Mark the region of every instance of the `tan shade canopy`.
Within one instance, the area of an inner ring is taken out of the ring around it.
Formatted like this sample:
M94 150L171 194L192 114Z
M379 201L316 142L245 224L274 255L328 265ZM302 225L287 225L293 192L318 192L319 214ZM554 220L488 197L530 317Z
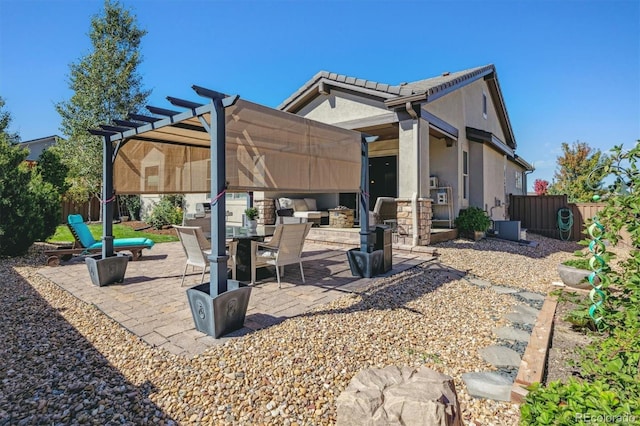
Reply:
M235 104L225 109L226 131L226 178L228 191L338 192L358 192L360 184L361 136L359 132L342 129L239 99ZM149 129L130 136L126 133L114 163L114 187L118 194L206 193L211 191L210 136L195 113L176 116L149 125ZM208 123L212 122L210 111L200 115Z

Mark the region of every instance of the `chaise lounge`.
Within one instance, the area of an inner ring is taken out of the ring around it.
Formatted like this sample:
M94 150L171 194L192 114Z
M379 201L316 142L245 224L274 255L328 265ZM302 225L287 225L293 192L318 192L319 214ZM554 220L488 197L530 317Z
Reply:
M68 226L75 240L72 247L44 251L47 256L47 265L52 266L57 266L61 260L65 261L71 259L73 255L85 255L93 253L99 253L102 249L102 242L95 240L88 227L85 223L81 215L77 214L68 215ZM132 260L138 260L142 255L142 250L146 248L150 249L155 244L151 239L142 238L115 238L113 241L114 251L129 251L132 255Z

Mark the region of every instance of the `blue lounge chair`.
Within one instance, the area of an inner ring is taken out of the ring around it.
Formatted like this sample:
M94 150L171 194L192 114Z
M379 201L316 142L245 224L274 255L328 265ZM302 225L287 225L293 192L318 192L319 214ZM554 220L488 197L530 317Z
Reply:
M59 264L59 259L66 260L70 259L74 255L83 255L100 252L102 249L102 241L96 241L84 221L81 215L76 214L68 215L68 226L75 240L73 246L71 247L45 251L48 256L47 261L48 266L55 266ZM154 245L153 241L147 238L139 237L141 238L117 238L113 240L114 251L130 251L132 254L132 260L138 260L142 255L142 250L146 248L150 249Z

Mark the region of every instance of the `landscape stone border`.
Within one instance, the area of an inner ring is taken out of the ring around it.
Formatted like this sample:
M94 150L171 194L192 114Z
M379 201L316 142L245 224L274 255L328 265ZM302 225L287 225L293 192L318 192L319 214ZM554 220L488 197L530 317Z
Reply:
M520 404L523 403L528 392L525 388L536 382L542 383L544 374L555 314L558 301L555 296L547 295L542 308L538 316L533 329L526 349L521 361L520 367L511 391L511 402Z

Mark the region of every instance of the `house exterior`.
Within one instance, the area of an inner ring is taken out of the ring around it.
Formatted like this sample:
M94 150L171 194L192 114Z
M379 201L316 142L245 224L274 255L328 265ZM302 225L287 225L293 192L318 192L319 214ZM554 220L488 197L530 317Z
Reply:
M526 195L527 173L533 171L533 167L515 153L517 145L498 80L494 64L450 73L410 83L390 85L323 71L315 75L280 105L279 109L340 127L356 130L379 138L369 145L370 169L370 206L374 204L377 197L388 196L406 200L412 199L431 200L431 226L451 227L460 210L470 206L482 207L494 221L507 219L509 194ZM326 194L320 197L319 204L341 204L355 208L355 196L351 194ZM280 194L265 193L264 197L273 198Z
M23 148L27 148L29 151L26 161L31 164L35 164L42 153L48 148L54 145L60 137L56 135L45 137L22 142L18 145Z

